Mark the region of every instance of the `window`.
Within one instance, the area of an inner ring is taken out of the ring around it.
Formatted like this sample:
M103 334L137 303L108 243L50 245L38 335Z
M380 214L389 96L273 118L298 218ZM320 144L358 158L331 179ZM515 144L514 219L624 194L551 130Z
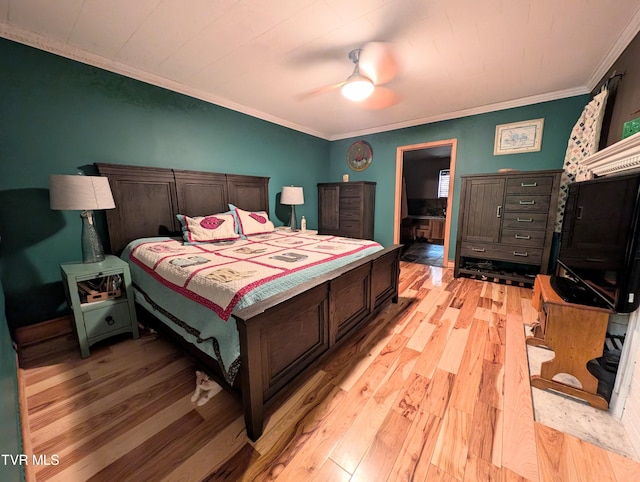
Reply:
M448 198L449 191L450 175L450 169L439 170L438 191L438 198Z

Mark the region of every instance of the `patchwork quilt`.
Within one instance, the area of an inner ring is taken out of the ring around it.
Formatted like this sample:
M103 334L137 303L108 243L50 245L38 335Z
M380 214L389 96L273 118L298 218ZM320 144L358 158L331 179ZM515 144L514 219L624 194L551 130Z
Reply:
M192 244L171 238L146 238L132 242L123 253L122 258L129 262L138 301L186 339L219 361L228 381L232 383L239 366L239 342L235 321L231 316L234 309L241 309L332 270L382 249L381 245L373 241L302 233L284 233L276 232L256 235L241 239L210 243Z
M173 239L141 243L130 251L131 260L169 288L213 310L222 319L226 321L240 300L258 287L305 269L324 264L331 270L331 263L359 252L379 245L373 241L312 235L286 235L275 232L242 239L214 243L190 245ZM288 288L289 282L275 283L267 296Z

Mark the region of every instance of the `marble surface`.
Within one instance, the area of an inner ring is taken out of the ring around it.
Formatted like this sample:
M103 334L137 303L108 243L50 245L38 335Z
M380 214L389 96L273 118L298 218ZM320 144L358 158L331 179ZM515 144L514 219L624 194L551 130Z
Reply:
M597 409L583 401L558 392L532 387L532 394L535 420L545 425L616 453L638 461L640 460L633 447L621 421L614 417L610 412ZM554 357L553 351L540 347L527 346L530 375L540 374L541 363ZM560 381L580 387L579 381L569 374L559 374L554 378ZM529 330L525 327L526 335L530 334Z

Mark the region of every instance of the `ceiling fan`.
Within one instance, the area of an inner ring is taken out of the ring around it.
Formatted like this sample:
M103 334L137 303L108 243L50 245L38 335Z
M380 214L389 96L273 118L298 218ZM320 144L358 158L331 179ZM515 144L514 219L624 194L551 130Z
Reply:
M339 89L344 97L363 107L371 109L380 109L389 107L399 102L399 96L392 90L381 85L391 82L398 74L400 65L395 51L391 44L384 42L370 42L361 47L350 51L348 57L354 64L354 70L345 81L318 88L301 96L302 99Z

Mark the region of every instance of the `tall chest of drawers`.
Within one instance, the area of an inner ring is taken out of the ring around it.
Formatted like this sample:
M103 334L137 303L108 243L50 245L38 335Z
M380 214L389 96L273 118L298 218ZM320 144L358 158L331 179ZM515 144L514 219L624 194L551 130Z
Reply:
M454 276L469 275L485 279L502 279L533 284L536 274L548 272L551 247L561 170L516 172L462 176L461 195Z
M319 234L324 234L363 239L374 239L375 194L376 182L358 181L356 182L330 183L318 183L318 199L319 219L318 230Z

